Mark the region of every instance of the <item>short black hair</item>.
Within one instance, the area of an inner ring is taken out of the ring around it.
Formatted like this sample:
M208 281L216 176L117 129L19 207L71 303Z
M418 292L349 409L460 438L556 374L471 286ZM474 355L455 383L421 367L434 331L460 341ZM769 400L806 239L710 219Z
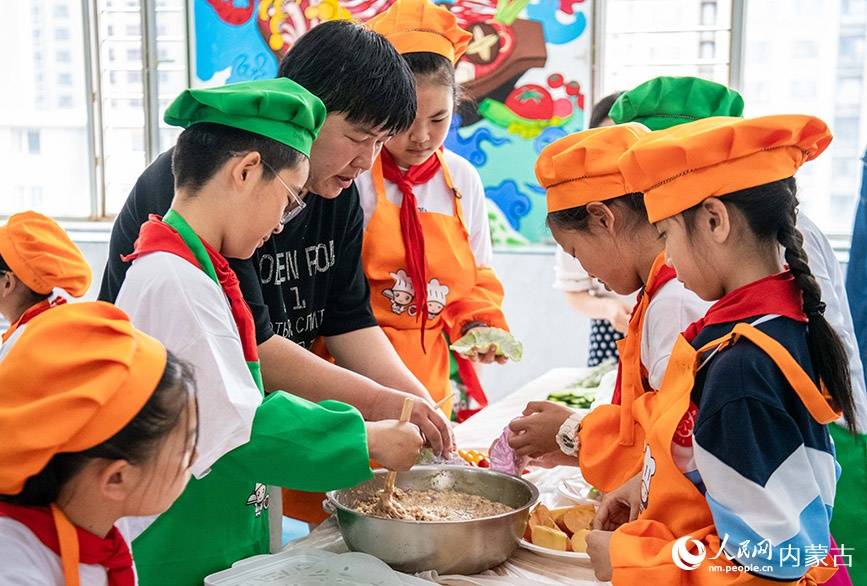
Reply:
M338 20L320 24L301 36L280 62L279 76L291 79L304 87L323 101L329 113L343 113L349 122L394 134L402 133L411 126L416 116L416 98L414 77L408 66L388 40L381 35L359 24Z
M189 422L190 413L189 400L195 394L195 383L192 365L168 352L165 370L154 392L142 408L128 424L105 442L80 452L65 452L54 455L40 472L27 479L21 492L14 495L0 494L0 501L25 506L44 506L56 501L63 486L70 480L90 461L96 459L125 460L134 465L141 465L154 455L171 432L183 421Z
M178 138L172 156L172 168L175 179L175 190L185 188L191 194L198 192L231 157L241 153L258 152L266 164L263 169L263 177L270 178L272 174L269 165L275 172L296 166L306 157L298 151L288 146L261 135L219 124L202 122L195 124L184 130Z
M31 305L38 303L47 299L51 296L51 293L45 294L38 293L30 288L18 279L19 284L25 289L29 297L26 302ZM7 273L15 274L14 272L5 260L0 255L0 275Z
M589 213L585 204L575 207L548 213L547 222L549 228L556 228L567 231L586 231L589 221ZM621 205L635 217L643 220L646 219L646 210L642 193L631 193L605 201L606 205Z
M600 99L594 106L592 110L588 128L598 128L609 116L610 111L613 105L620 96L625 92L620 91L608 95Z
M454 66L450 60L443 56L432 52L413 52L402 55L417 79L421 77L427 78L441 85L452 89L455 105L460 105L464 97L460 84L456 82Z

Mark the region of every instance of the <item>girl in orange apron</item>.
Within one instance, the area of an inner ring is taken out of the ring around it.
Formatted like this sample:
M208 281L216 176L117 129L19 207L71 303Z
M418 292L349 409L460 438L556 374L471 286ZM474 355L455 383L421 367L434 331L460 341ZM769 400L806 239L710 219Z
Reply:
M50 308L67 302L62 296L51 294L55 288L62 289L74 297L82 297L90 286L92 272L82 253L60 226L50 218L36 212L29 211L11 215L6 225L0 227L0 313L11 325L2 335L2 346L0 350L0 360L7 353L25 325L36 316Z
M122 311L104 302L66 304L32 319L0 366L0 427L5 435L0 449L0 584L14 584L135 586L136 578L129 547L114 523L123 516L158 514L168 508L186 486L198 430L192 369L169 354L159 341L135 329Z
M435 402L451 394L449 379L449 351L444 332L453 342L480 326L498 328L507 339L508 326L502 311L503 289L490 265L491 249L483 188L477 173L468 162L442 148L451 120L455 99L454 64L467 48L471 35L459 27L454 16L446 9L426 0L400 0L366 23L368 27L386 37L404 57L417 78L418 113L412 128L388 142L370 171L357 180L365 221L362 262L372 289L371 302L377 320L408 368L425 385ZM469 359L482 362L506 362L506 357L490 347L472 349ZM474 372L464 364L462 371L474 377ZM444 412L450 413L451 403L445 403ZM478 387L473 392L483 400Z
M513 421L510 445L523 455L538 457L553 450L562 451L573 457L578 454L582 474L594 486L606 492L613 490L640 472L644 433L634 423L630 414L633 400L660 384L649 372L667 360L668 352L678 332L703 314L707 305L673 279L675 272L664 264L663 245L655 229L645 219L641 195L625 182L617 167L619 156L650 131L641 124L630 123L582 131L557 141L543 150L536 165L537 178L547 190L548 221L554 237L566 252L578 258L586 270L617 293L628 294L640 289L638 301L632 313L625 338L618 342L620 357L618 379L613 404L599 406L583 419L577 447L574 440L582 415L549 402L535 402L528 405L524 416ZM642 345L642 337L650 335L650 343ZM642 346L651 350L642 357Z
M791 115L749 120L717 117L650 134L639 141L620 159L619 168L628 182L645 193L648 218L666 239L666 252L680 279L703 299L717 300L705 317L690 326L677 341L660 391L641 396L633 406L634 419L646 432L638 518L613 531L593 531L588 537L588 551L599 579L611 580L616 585L651 579L663 584L823 584L832 578L846 555L832 549L829 527L839 469L826 425L844 413L852 422L853 406L845 353L839 339L824 319L819 286L810 273L795 222L797 201L793 176L800 164L819 155L832 139L826 125L815 117ZM784 246L788 270L779 265L778 245Z

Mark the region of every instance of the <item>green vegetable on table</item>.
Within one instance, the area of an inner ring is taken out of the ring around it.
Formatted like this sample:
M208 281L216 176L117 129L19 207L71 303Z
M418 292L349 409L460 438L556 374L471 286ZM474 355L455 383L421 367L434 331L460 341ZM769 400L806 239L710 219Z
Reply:
M553 392L548 395L547 400L573 408L588 409L595 399L595 390L591 389L583 392L561 391Z
M491 346L495 347L497 355L502 355L515 362L521 361L523 353L523 345L508 332L499 328L489 327L478 327L472 329L465 335L453 343L450 348L458 354L469 355L476 351L486 351Z
M585 376L580 378L575 382L569 385L569 389L594 389L599 386L603 377L617 367L616 362L606 362L592 368Z
M553 392L548 395L547 400L567 406L571 408L586 409L590 408L596 396L596 391L599 386L604 375L610 372L616 367L616 363L607 362L591 369L587 374L568 386L567 388L561 391Z

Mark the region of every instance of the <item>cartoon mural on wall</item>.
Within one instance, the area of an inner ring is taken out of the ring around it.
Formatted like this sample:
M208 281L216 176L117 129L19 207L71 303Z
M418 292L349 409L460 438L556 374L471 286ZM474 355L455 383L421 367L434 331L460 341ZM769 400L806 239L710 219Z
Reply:
M544 192L534 177L533 163L544 145L584 127L591 72L590 40L591 2L583 0L436 0L450 9L473 37L465 56L457 63L456 74L472 101L456 114L445 146L468 159L480 171L490 203L495 241L515 244L546 241ZM275 76L280 59L301 35L321 22L337 19L352 19L362 22L391 6L393 0L193 0L192 7L195 34L194 83L204 86Z

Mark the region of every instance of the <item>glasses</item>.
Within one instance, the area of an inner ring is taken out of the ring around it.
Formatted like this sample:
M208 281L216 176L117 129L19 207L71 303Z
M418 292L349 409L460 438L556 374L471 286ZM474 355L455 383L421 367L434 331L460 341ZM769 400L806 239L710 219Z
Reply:
M301 196L292 189L279 175L274 168L263 160L262 163L275 177L280 184L285 188L288 194L288 198L290 202L285 209L281 218L281 224L284 225L300 214L302 210L306 207L306 204Z

